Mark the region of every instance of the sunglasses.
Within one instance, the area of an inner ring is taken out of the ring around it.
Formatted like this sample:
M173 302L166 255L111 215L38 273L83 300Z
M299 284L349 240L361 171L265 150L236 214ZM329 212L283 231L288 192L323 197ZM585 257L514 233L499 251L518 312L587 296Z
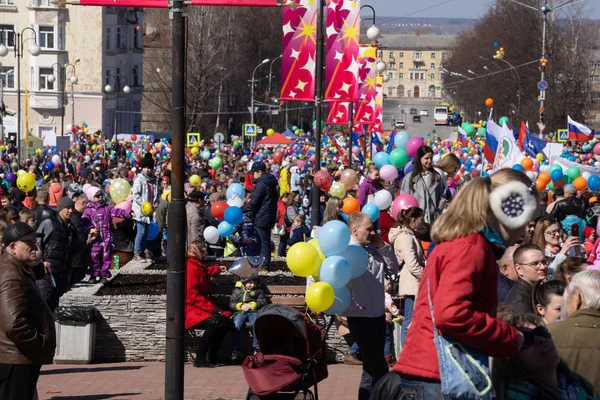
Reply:
M551 339L551 334L546 327L539 326L531 330L520 329L524 336L524 341L522 346L521 351L526 349L530 347L534 344L536 336L541 337L548 339Z

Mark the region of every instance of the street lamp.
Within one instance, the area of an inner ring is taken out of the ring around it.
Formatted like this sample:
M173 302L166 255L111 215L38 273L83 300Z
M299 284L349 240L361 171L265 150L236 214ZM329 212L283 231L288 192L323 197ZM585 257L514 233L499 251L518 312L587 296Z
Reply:
M268 95L268 99L267 99L269 110L269 128L271 128L272 122L272 115L270 98L272 87L272 68L275 61L282 58L282 55L279 55L271 61L269 70L269 74Z
M116 100L115 113L113 133L112 138L116 137L119 124L119 113L118 109L119 95L121 91L126 94L128 94L131 92L131 88L129 86L127 77L110 75L106 78L109 82L105 85L104 90L107 93L112 93L115 89ZM114 79L115 83L115 87L111 86L110 83L110 79ZM124 85L120 91L121 80L125 80L125 87Z
M255 74L258 69L263 65L268 63L271 61L269 58L265 59L259 64L255 67L252 74L251 85L251 104L250 108L251 120L251 124L254 124L254 118L255 108L254 104L255 104L254 94L255 78ZM254 138L257 136L252 136L251 141L254 142Z
M12 32L15 36L14 49L14 54L17 61L17 113L18 117L17 132L17 160L20 164L20 149L21 127L21 110L20 67L20 61L23 56L23 50L25 42L29 40L33 40L33 45L29 44L29 53L35 57L41 53L41 49L36 42L37 33L32 27L25 27L20 33L11 28L4 28L0 30L0 37L4 37L4 31ZM4 43L0 43L0 57L4 57L8 54L9 50ZM29 30L33 33L33 37L27 38L23 37L24 32Z
M51 68L57 67L60 78L59 77L61 88L61 136L65 135L64 134L64 128L65 106L64 102L65 98L66 76L68 67L72 67L72 74L70 78L71 86L71 92L72 120L72 125L74 125L74 96L73 92L74 88L73 86L78 82L78 78L75 74L75 66L81 59L77 58L74 64L67 63L63 65L58 63L53 64ZM48 77L48 81L52 83L56 81L56 76L53 74Z

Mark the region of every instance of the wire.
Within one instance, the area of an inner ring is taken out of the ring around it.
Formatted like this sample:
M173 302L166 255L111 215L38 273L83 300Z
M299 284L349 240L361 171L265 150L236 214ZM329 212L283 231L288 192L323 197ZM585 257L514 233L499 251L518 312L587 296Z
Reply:
M405 15L403 16L393 18L379 25L380 26L382 26L401 19L409 17L434 8L456 1L457 0L447 0L442 2L425 8Z
M217 115L248 114L250 111L232 111L228 112L222 111L224 112L199 112L193 113L187 112L186 115ZM145 111L147 112L137 111L126 111L120 110L122 111L116 111L116 113L123 114L142 114L146 113L155 114L171 115L171 112L153 112ZM314 105L309 106L289 108L288 107L287 111L294 111L299 110L314 109ZM280 111L285 111L285 108L280 108L279 112Z
M476 77L466 79L461 81L453 82L444 85L444 87L447 87L459 84L465 82L469 82L490 76L502 73L511 70L537 63L539 63L539 59L538 59L528 62L509 68L508 68L501 70L492 72L484 75L480 75Z

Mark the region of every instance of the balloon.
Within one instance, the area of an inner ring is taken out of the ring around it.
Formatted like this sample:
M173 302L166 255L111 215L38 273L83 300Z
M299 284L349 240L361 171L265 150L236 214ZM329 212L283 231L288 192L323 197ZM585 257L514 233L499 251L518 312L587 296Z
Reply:
M347 247L350 240L350 230L346 224L337 220L332 220L323 225L319 232L319 244L323 253L327 256L337 255L342 253Z
M394 139L394 143L397 149L398 148L405 149L408 142L409 142L410 138L409 134L405 131L401 131L396 134L396 135Z
M129 195L130 195L131 187L127 179L120 178L112 180L111 185L110 195L116 205L121 203L126 200Z
M545 172L540 172L539 177L538 175L538 180L547 184L551 182L551 177L549 173Z
M34 177L30 174L26 172L24 172L24 173L18 176L16 181L17 187L21 190L26 193L29 192L35 188L35 181Z
M215 157L209 161L209 164L212 169L217 170L221 168L223 164L222 160L219 156Z
M351 269L351 279L354 279L362 275L368 268L369 258L368 254L363 247L355 245L349 245L340 255L347 259L350 265Z
M210 226L204 229L203 235L206 241L211 244L215 244L218 242L219 238L219 234L217 228L213 227L214 226Z
M322 261L316 248L307 242L300 242L293 245L289 250L286 257L287 265L291 272L298 276L307 277L317 273Z
M350 291L344 286L334 290L335 295L333 304L326 310L325 309L325 314L332 315L338 315L343 313L347 310L351 303L352 297Z
M12 172L8 172L6 175L6 180L12 183L14 183L15 179L15 174Z
M570 181L574 181L577 178L581 176L581 172L579 168L577 167L570 167L565 171L565 175L569 178Z
M332 286L325 282L316 282L309 287L306 291L305 300L308 307L312 310L316 312L322 312L326 310L333 305L335 296L334 290Z
M18 177L28 172L24 171L26 170L21 169L20 168L17 172L17 177Z
M360 148L357 146L353 146L352 148L352 152L354 155L358 155L360 152Z
M409 156L405 150L398 148L396 148L390 153L389 158L389 163L396 168L400 169L404 167L409 160Z
M326 257L322 252L320 247L319 242L317 238L310 240L308 243L316 249L319 256L320 262L324 261Z
M373 157L373 161L375 165L379 168L381 168L386 165L390 164L389 157L390 159L390 155L386 152L380 151L382 152L377 152Z
M578 177L573 180L573 184L576 188L578 191L582 191L586 189L588 186L588 182L582 177Z
M274 135L275 131L271 128L270 127L267 131L267 136L271 137L272 136Z
M53 155L52 159L52 163L56 165L61 164L61 157L58 155Z
M130 137L131 141L135 141L134 142L137 140L137 136L134 134L133 133ZM84 123L81 124L84 125Z
M233 198L228 200L227 203L230 206L234 206L240 208L242 208L244 204L244 202L242 199L235 197Z
M193 186L197 188L201 183L201 178L197 175L195 174L189 177L189 183Z
M343 184L339 182L334 182L331 186L329 192L330 195L337 198L342 199L344 198L346 194L346 190Z
M499 119L499 124L502 128L503 125L507 125L505 126L510 127L510 121L509 117L505 116L504 116Z
M199 153L199 148L197 147L192 147L192 149L190 151L191 155L195 156L196 155Z
M362 213L363 213L369 216L374 223L379 217L379 209L377 205L373 203L369 203L362 207Z
M522 167L523 167L525 171L530 171L533 167L533 160L527 157L526 157L522 159L520 163Z
M410 158L414 158L417 156L417 152L420 147L424 145L424 140L418 137L414 137L409 140L409 141L406 146L406 152Z
M46 169L49 171L53 171L55 166L55 164L51 161L47 161L45 164Z
M550 174L555 170L559 170L561 173L562 175L563 171L563 170L561 166L557 164L554 164L550 166L547 172L551 173Z
M219 223L218 227L218 231L219 235L224 237L228 237L232 235L234 231L234 226L228 222L227 221L223 221Z
M204 150L203 152L202 150L201 157L202 159L207 160L209 159L211 154L209 150Z
M494 100L491 98L487 98L485 101L485 105L490 108L494 106Z
M334 289L337 288L343 287L351 280L351 268L347 259L341 256L332 256L326 258L321 265L319 272L319 280L330 284Z
M546 189L547 184L545 181L541 181L538 177L538 180L536 180L536 187L537 191L541 193L542 192Z
M161 196L161 199L167 201L167 202L171 202L171 191L164 191ZM111 194L112 196L112 193Z
M157 223L153 221L153 222L150 223L148 227L148 235L147 240L153 240L157 237L158 237L159 232L159 228Z
M233 198L235 198L244 199L246 194L244 187L239 183L235 183L228 187L228 188L226 192L226 198L229 200Z
M419 203L415 197L409 194L401 194L394 199L392 206L392 217L396 220L399 212L405 209L412 207L419 207Z
M273 157L273 161L275 164L279 164L282 162L283 158L283 153L279 150L274 153L272 159Z
M373 199L373 202L378 208L381 211L388 209L391 205L393 200L392 197L391 193L387 190L381 190L377 192L376 192Z
M595 175L593 175L589 177L588 181L588 185L589 189L593 191L597 191L600 190L600 177Z
M462 129L466 132L467 136L467 137L471 137L475 134L476 128L472 125L469 123L466 122L461 125Z
M230 206L225 210L224 214L224 218L229 224L233 225L237 225L242 223L243 219L243 213L241 209L241 208L234 206Z
M359 178L357 172L351 169L345 169L342 173L340 179L340 181L343 185L346 190L350 190L353 189L358 182Z
M331 178L330 174L326 171L322 170L320 170L315 173L314 177L314 181L318 188L326 192L328 192L332 184Z
M226 202L222 201L218 201L211 205L211 212L214 217L218 219L222 219L224 218L224 214L226 210L229 206Z
M398 177L398 169L392 165L387 164L389 165L385 165L380 169L379 173L381 178L386 181L393 181L397 179Z
M563 179L563 174L561 170L555 169L555 170L550 172L550 174L552 182L558 182Z
M154 212L152 204L148 202L144 202L141 207L142 214L145 216L149 216Z
M600 157L600 143L596 143L598 144L595 144L593 148L593 152L595 155L599 155Z

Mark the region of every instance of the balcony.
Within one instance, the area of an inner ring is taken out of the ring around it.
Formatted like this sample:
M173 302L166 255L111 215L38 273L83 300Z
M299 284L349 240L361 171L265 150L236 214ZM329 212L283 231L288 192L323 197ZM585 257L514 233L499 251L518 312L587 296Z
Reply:
M61 109L61 92L53 91L31 91L29 95L29 103L31 108L38 109L45 109L56 110Z

